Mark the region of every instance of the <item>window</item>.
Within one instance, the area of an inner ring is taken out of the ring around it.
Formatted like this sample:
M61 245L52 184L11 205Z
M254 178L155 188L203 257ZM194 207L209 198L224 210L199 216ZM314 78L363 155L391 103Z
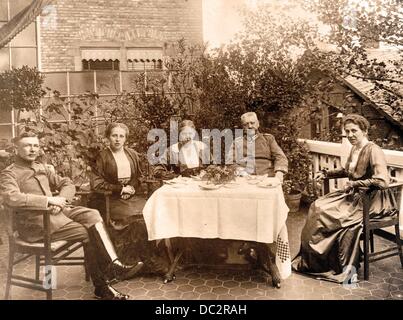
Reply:
M0 72L11 69L13 67L17 68L26 65L33 67L37 67L37 36L36 23L33 21L0 50ZM4 111L0 110L0 149L4 148L4 143L15 135L16 128L18 127L17 118L16 114L12 111ZM9 21L23 9L32 3L32 0L0 0L0 27Z
M11 18L13 17L26 7L32 3L32 0L9 0L9 7Z
M0 22L7 22L8 20L8 0L0 0Z
M10 68L10 52L9 48L4 48L0 49L0 72L4 70L9 70Z
M13 67L17 68L26 65L33 67L37 67L37 40L36 23L32 22L5 46L0 49L0 71L9 70ZM31 1L25 1L21 0L17 1L5 0L0 0L0 10L3 14L0 14L0 26L10 20L17 11L24 8L24 6L29 5ZM4 13L3 9L5 8L7 9ZM8 12L10 7L10 15ZM4 22L3 19L7 19Z
M120 61L121 55L120 48L81 48L82 70L120 70Z
M162 60L160 59L157 60L153 59L152 60L146 59L139 59L141 60L135 59L133 60L129 59L128 62L128 70L162 70Z
M163 70L163 52L162 48L128 48L127 52L128 70Z
M82 69L87 71L92 70L120 70L120 64L119 60L95 60L89 59L91 60L82 60Z

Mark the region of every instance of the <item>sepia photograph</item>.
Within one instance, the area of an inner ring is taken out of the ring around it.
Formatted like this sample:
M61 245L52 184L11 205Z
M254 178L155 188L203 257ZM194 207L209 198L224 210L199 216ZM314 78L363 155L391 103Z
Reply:
M403 1L393 0L0 0L0 300L151 300L147 311L157 319L211 316L235 318L255 314L251 300L338 300L403 300Z

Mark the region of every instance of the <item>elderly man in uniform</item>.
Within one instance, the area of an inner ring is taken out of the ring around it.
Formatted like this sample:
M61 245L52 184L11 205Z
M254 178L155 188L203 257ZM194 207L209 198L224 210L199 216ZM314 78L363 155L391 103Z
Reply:
M259 132L259 121L255 112L248 112L241 115L241 119L243 130L243 137L236 138L231 149L232 153L227 158L227 162L235 159L238 169L239 175L265 175L278 178L279 182L282 183L284 174L288 172L288 161L284 153L277 143L274 137L270 134ZM273 244L251 243L244 243L239 250L241 254L252 255L247 258L256 260L260 267L269 272L272 276L273 285L279 288L281 280L280 274L275 262L274 248Z
M85 245L85 252L87 256L89 270L95 289L94 293L96 298L107 300L126 300L130 297L119 292L111 286L111 281L133 275L143 266L142 261L133 266L122 264L118 258L101 217L97 210L76 206L69 205L75 194L75 188L70 179L59 176L43 164L35 161L39 154L40 149L38 136L32 132L25 132L14 140L17 152L15 163L4 169L0 174L0 189L5 204L15 209L16 228L21 238L29 242L35 242L43 240L43 217L41 209L50 211L50 229L52 241L65 240L75 240L82 241ZM53 196L51 191L59 191L59 196Z

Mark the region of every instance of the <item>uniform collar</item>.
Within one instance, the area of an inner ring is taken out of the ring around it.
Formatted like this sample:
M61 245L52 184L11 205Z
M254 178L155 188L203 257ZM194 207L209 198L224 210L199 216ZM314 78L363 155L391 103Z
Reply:
M34 165L35 161L28 161L24 159L17 155L15 159L15 164L23 167L32 167Z
M249 136L244 136L244 139L248 141L249 142L255 141L261 134L258 130L257 133L254 133L256 134L249 138L247 137Z
M15 159L15 160L14 164L21 167L25 168L29 168L34 170L35 171L39 170L41 166L39 162L35 161L26 161L28 160L23 159L17 155Z

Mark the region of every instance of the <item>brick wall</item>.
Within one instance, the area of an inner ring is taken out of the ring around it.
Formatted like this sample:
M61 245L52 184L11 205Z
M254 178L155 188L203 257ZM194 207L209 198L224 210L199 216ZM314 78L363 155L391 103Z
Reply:
M160 46L169 52L169 45L181 38L185 38L189 41L201 43L203 39L202 30L202 0L57 0L40 18L40 25L41 57L42 71L75 71L75 64L79 60L80 48L96 46L103 47L133 47Z

